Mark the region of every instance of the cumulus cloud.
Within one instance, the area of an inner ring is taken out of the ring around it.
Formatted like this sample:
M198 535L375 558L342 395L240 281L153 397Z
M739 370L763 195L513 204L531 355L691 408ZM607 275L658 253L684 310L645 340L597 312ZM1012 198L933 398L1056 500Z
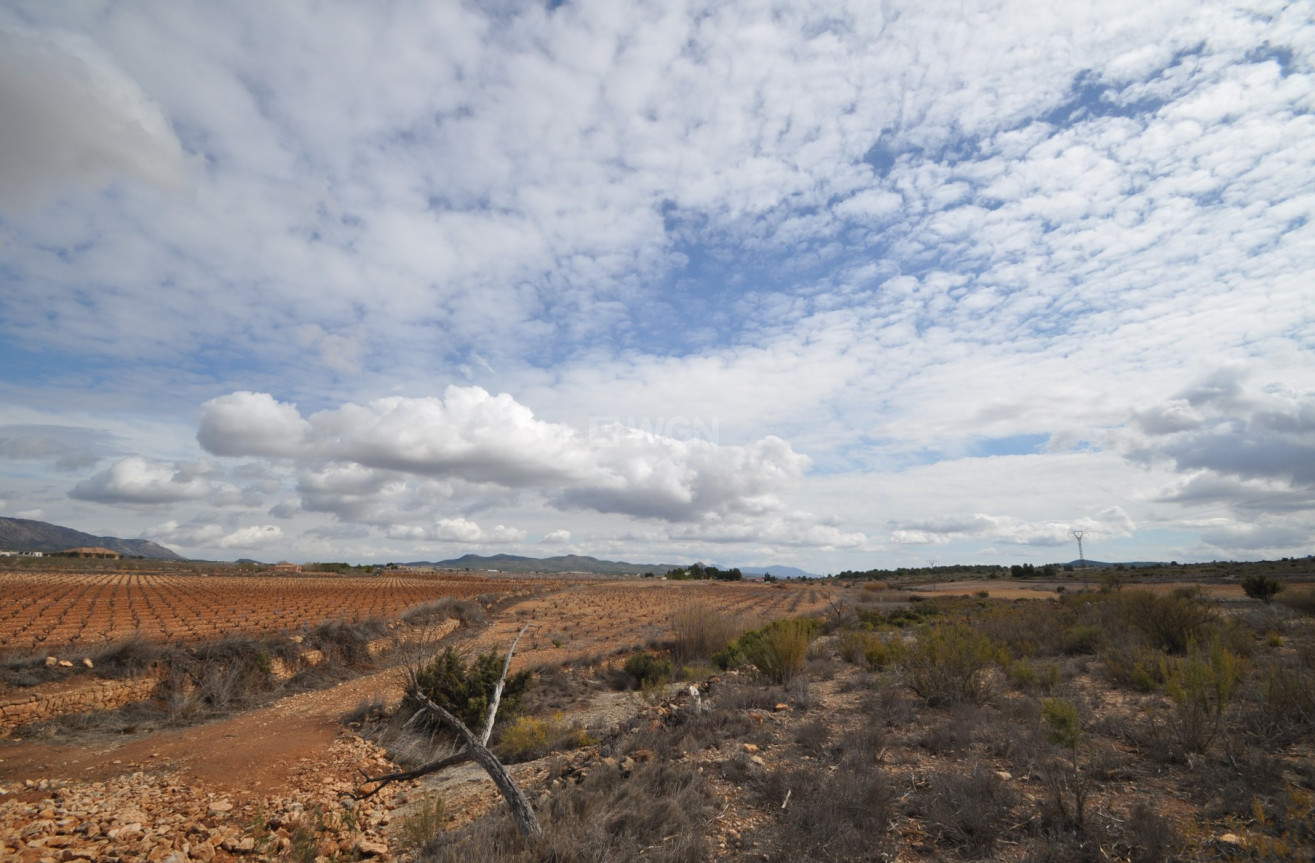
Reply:
M147 97L137 82L85 35L59 31L37 32L19 28L5 28L0 21L0 115L6 118L0 126L0 204L29 206L71 182L98 184L115 175L133 175L165 188L180 188L183 182L183 150L161 106Z
M72 498L99 503L117 503L155 505L201 499L212 491L212 483L188 465L168 466L150 462L140 457L133 456L121 459L110 467L77 484L70 493Z
M170 520L143 532L142 537L167 545L173 545L191 549L198 548L229 549L254 549L266 547L282 542L284 536L282 529L273 525L254 525L232 528L213 523L196 522L181 524L175 520Z
M241 391L207 401L203 406L198 440L204 449L214 454L227 456L246 455L279 457L292 455L300 450L302 438L309 430L294 404L280 403L269 394Z
M543 421L508 395L492 395L480 387L449 387L442 399L394 397L322 411L303 419L294 405L277 402L269 394L237 393L204 404L197 440L209 451L221 455L286 457L305 465L298 480L304 507L377 523L384 519L374 509L414 494L416 481L426 479L536 492L557 506L681 522L716 514L768 512L780 506L775 494L801 478L810 462L778 437L768 437L745 446L722 446L700 439L681 440L614 424L599 425L586 435L568 425Z
M540 544L551 545L565 545L570 543L572 536L570 531L563 529L558 529L545 534L539 541Z
M463 517L441 519L431 525L394 525L388 529L387 534L391 539L402 539L410 541L430 541L478 544L495 544L519 542L525 538L527 532L499 524L487 530L475 522Z

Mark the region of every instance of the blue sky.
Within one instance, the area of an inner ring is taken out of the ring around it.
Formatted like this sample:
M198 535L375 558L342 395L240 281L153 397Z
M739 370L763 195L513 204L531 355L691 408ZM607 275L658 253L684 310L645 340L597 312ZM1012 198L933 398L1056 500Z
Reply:
M1315 26L1302 6L1277 3L606 3L221 4L10 3L0 14L0 436L0 515L43 519L93 532L154 539L193 557L415 561L472 553L585 554L640 561L787 564L818 572L941 562L1042 562L1075 558L1075 528L1092 559L1244 559L1310 554L1315 527Z

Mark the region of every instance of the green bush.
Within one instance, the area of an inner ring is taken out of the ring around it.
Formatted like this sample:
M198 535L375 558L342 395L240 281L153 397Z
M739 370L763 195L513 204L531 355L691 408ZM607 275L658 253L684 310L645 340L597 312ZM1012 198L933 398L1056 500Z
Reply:
M804 670L809 645L820 629L818 621L807 619L789 619L775 621L760 629L747 632L723 652L723 658L732 665L737 658L754 665L764 675L775 683L787 683Z
M1205 651L1193 646L1183 658L1164 658L1162 668L1165 692L1175 704L1170 714L1169 725L1178 746L1187 753L1200 753L1205 751L1218 733L1222 725L1224 711L1232 700L1243 671L1242 660L1225 648L1219 638L1214 638Z
M456 716L471 730L477 732L481 728L496 684L502 673L505 658L493 651L478 655L469 663L455 648L449 647L416 673L416 682L421 693ZM528 669L507 676L499 708L499 718L507 719L513 718L519 709L521 700L532 684L533 672Z
M884 668L897 662L905 652L904 642L898 636L888 639L878 632L848 629L840 633L837 647L840 657L847 662L854 664L864 663L873 670Z
M1241 584L1246 595L1251 598L1258 599L1267 604L1280 592L1284 589L1285 585L1277 579L1261 574L1253 574L1247 576L1242 580Z
M936 625L922 631L903 659L903 667L907 682L915 692L933 706L967 702L980 705L988 702L994 693L989 669L996 664L1008 661L1007 652L986 635L965 624Z
M1154 646L1173 654L1185 654L1191 643L1204 641L1217 616L1216 607L1197 590L1189 588L1164 596L1142 591L1126 592L1119 596L1124 600L1127 618Z
M663 657L659 657L647 652L639 652L628 658L624 665L624 671L635 683L638 687L642 688L646 685L659 684L671 678L673 667L671 661Z
M1111 681L1117 685L1145 693L1157 692L1162 684L1161 669L1161 660L1163 656L1160 652L1141 644L1123 644L1108 647L1103 651L1101 658Z

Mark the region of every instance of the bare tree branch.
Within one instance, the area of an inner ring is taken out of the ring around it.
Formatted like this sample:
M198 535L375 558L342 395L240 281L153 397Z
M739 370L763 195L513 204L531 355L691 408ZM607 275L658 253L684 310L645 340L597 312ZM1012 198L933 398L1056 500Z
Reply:
M487 772L508 804L523 837L529 843L537 842L544 833L527 798L495 755L487 748L515 648L531 624L527 623L519 632L508 651L502 672L495 686L479 737L458 718L421 692L416 668L408 669L407 695L419 702L422 709L430 713L455 730L465 744L465 748L457 753L410 770L371 778L362 771L362 781L353 797L364 799L376 793L391 782L417 778L469 760L474 760ZM380 783L369 792L361 792L364 786Z
M480 744L486 746L491 736L494 722L514 652L519 642L530 626L530 623L526 623L513 641L508 651L502 672L495 686L479 739Z
M472 757L468 750L463 750L412 769L379 776L370 776L363 771L358 771L361 775L361 780L352 795L353 799L361 800L368 799L393 782L415 779L470 761ZM365 787L375 783L380 783L369 791L362 791Z

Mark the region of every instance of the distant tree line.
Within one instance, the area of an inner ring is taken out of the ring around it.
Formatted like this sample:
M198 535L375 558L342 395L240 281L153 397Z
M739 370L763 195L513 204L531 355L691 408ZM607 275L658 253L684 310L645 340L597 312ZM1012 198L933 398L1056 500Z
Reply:
M695 563L687 567L679 567L669 570L666 574L667 580L705 580L738 581L743 580L743 574L739 568L724 570L701 563Z
M895 569L876 569L864 571L853 571L847 570L836 574L835 578L883 581L896 578L933 575L944 576L960 576L967 575L990 578L999 578L1009 574L1010 570L1003 566L994 565L956 564L924 567L903 567Z
M354 565L344 562L316 562L303 565L303 572L329 572L345 574L373 574L379 567L370 564Z

